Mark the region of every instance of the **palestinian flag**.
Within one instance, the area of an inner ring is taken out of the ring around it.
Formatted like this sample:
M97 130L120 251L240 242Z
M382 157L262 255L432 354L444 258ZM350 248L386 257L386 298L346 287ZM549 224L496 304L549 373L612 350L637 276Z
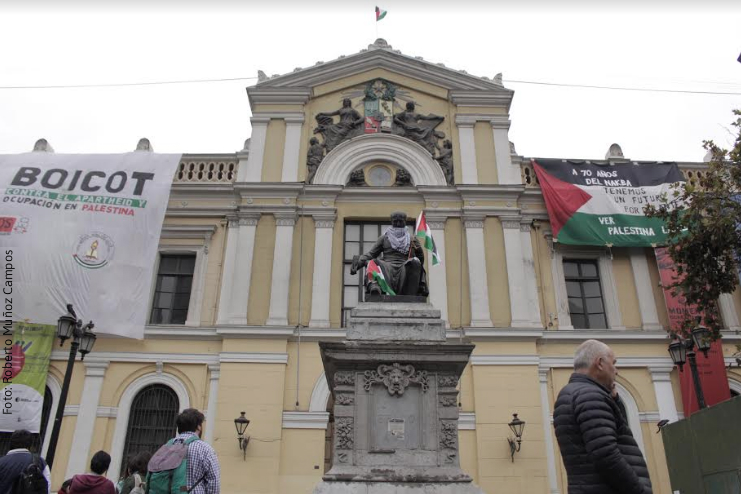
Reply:
M379 21L385 17L388 11L380 9L377 5L375 8L376 21Z
M644 215L644 207L649 204L659 205L664 194L670 197L672 184L685 181L676 163L648 162L634 164L633 162L616 163L541 159L533 159L532 163L541 186L555 241L571 245L588 245L626 247L646 247L664 244L667 239L663 221L657 218L649 218Z
M396 294L391 288L388 284L384 276L382 271L379 267L374 260L370 260L366 268L366 272L368 277L370 281L375 281L386 294L389 295L395 296Z
M417 220L415 230L415 234L421 242L422 246L430 252L432 257L431 261L433 266L441 264L441 260L439 255L430 230L425 217L424 212L421 212Z

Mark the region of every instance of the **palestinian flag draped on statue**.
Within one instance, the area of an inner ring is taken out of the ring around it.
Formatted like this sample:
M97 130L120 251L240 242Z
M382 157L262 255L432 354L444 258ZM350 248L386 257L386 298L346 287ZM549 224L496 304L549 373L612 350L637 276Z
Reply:
M381 269L374 260L370 260L368 264L366 269L366 273L370 281L375 281L383 291L385 294L395 296L396 294L392 288L388 284L385 278Z
M415 233L423 247L431 253L431 262L433 266L441 263L441 259L438 252L428 224L425 217L424 212L421 212L416 222Z
M533 159L532 163L539 181L548 212L554 240L564 244L627 247L647 247L666 243L666 234L663 220L645 217L644 207L649 204L659 205L663 194L671 195L671 184L685 181L676 163L651 162L635 164L631 162L618 163L575 161L548 159Z

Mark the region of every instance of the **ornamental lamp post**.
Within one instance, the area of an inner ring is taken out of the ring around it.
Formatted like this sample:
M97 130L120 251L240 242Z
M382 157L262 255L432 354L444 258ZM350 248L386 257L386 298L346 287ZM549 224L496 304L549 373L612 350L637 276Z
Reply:
M681 372L686 361L689 361L692 376L696 395L697 396L699 409L707 408L699 376L696 359L695 347L702 352L706 358L711 345L710 332L705 326L699 326L691 331L691 338L687 339L683 339L675 335L671 336L674 340L669 346L668 350L671 356L673 363L678 366Z
M91 352L97 337L93 331L94 325L92 321L83 326L83 321L77 317L71 304L67 304L68 314L62 316L58 319L57 333L62 347L67 339L72 339L68 361L58 405L46 457L46 462L51 470L52 468L58 441L73 369L76 356L79 350L82 361L87 354Z

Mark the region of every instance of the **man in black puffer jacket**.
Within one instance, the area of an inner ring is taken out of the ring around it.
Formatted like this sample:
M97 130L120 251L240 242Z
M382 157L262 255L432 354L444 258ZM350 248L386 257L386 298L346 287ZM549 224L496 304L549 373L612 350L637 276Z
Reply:
M559 393L554 410L554 422L557 439L568 477L568 494L652 494L651 484L646 463L628 425L623 406L613 388L617 371L615 365L616 361L613 351L605 344L596 340L586 340L576 351L574 362L574 371L568 383Z

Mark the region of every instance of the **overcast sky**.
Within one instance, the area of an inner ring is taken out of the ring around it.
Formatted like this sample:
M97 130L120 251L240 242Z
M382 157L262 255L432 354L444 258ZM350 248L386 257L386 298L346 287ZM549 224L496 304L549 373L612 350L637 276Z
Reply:
M29 152L37 138L46 137L58 153L115 153L133 150L139 137L149 137L156 152L229 153L239 150L250 133L250 109L244 87L255 84L258 70L277 75L364 49L379 35L404 53L489 78L502 71L506 86L515 90L510 138L523 156L602 159L611 143L619 143L628 159L702 161L702 139L712 138L725 147L732 143L731 110L741 106L741 7L739 0L694 2L585 1L573 3L536 1L504 2L377 0L389 15L376 25L373 0L283 2L279 0L216 2L137 1L121 2L46 2L3 0L0 7L0 153ZM252 78L238 81L115 87L50 89L8 89L14 86L88 85L213 79ZM732 93L727 95L649 92L534 85L514 81Z

